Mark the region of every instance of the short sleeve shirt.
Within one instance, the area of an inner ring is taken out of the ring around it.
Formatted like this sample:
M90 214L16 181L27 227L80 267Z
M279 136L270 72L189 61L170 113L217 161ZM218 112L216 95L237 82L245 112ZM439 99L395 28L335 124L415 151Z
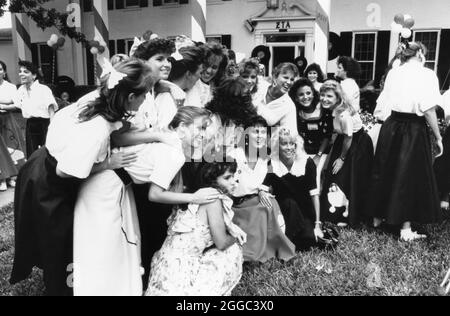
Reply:
M18 94L17 101L15 105L22 110L23 118L41 118L50 119L49 107L53 105L55 111L59 110L58 109L57 103L53 95L51 90L46 86L41 84L36 80L31 86L29 90L23 85L18 89Z

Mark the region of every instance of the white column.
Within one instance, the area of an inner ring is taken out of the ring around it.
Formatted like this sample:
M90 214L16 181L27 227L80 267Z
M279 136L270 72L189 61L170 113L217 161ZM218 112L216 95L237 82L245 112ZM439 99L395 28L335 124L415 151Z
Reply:
M329 46L329 34L331 6L331 0L317 0L316 9L316 18L314 40L314 58L313 62L318 63L326 74L327 71L328 58Z
M206 15L207 11L206 6L206 0L191 0L191 37L193 41L206 42Z
M77 85L82 85L86 84L86 77L84 53L83 45L81 43L77 43L76 40L72 39L71 42L72 53L73 67L74 80ZM79 27L75 27L77 32L82 32L83 30L81 11L80 9L80 14L78 23ZM69 0L69 3L72 3L80 5L80 0Z
M95 40L99 41L101 45L105 46L106 49L104 53L97 55L97 77L101 77L100 76L102 72L101 66L103 57L110 59L109 44L109 29L108 6L108 1L102 0L93 0L94 27L95 29L94 41Z
M30 32L29 23L29 19L26 14L19 14L11 14L12 24L13 41L14 45L17 49L16 51L17 59L23 60L32 61L31 39Z

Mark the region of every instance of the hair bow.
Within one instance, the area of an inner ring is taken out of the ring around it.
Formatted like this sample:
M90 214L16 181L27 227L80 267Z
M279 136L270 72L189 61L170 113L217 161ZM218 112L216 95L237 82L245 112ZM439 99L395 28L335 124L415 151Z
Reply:
M184 58L178 50L170 56L176 61L180 61L184 59Z
M103 68L103 72L101 76L102 77L109 75L108 84L108 89L113 89L118 85L120 81L124 79L127 75L118 71L114 68L110 62L110 61L105 58L104 59Z
M145 43L145 41L140 39L137 37L135 37L134 40L133 44L130 50L130 57L133 57L134 54L138 48L141 44Z

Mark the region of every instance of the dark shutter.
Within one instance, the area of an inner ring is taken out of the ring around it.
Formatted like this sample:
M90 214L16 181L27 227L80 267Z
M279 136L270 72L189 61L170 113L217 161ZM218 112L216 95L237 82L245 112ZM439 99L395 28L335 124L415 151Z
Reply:
M114 0L108 0L108 10L114 10Z
M450 49L450 29L442 29L441 32L440 48L437 72L440 82L440 88L443 90L448 90L450 83L450 53L449 55Z
M94 58L91 52L89 47L86 47L86 53L87 73L88 85L94 86L95 84L95 75L94 70L95 72L94 63Z
M149 1L147 0L140 0L140 7L148 7L149 5Z
M188 4L189 2L189 0L179 0L179 3L182 4Z
M109 42L109 46L110 56L114 56L116 53L115 44L115 40L110 40Z
M353 44L353 32L341 32L341 36L340 34L341 40L341 49L340 56L351 56L352 52Z
M32 58L32 63L36 65L39 65L39 55L38 51L39 49L38 44L31 44Z
M125 44L125 40L117 40L117 54L126 54Z
M92 0L83 0L83 8L84 12L92 12L92 8L93 4Z
M115 5L116 3L116 9L123 9L125 8L125 4L124 0L116 0L115 3L116 1Z
M231 35L222 35L222 45L226 46L229 49L231 49Z
M153 5L154 7L161 6L162 6L162 0L153 0Z
M389 63L389 55L390 47L391 31L379 31L378 34L377 50L377 54L375 64L375 86L379 88L380 81L383 76L384 75Z

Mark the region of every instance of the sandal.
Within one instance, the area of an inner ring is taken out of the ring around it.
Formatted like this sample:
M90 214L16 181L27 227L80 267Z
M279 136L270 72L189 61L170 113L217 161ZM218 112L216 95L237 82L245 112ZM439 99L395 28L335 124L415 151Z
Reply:
M414 232L410 229L405 229L401 231L401 235L400 237L401 241L408 242L416 241L417 240L425 239L428 237L425 235L419 234L416 232Z

